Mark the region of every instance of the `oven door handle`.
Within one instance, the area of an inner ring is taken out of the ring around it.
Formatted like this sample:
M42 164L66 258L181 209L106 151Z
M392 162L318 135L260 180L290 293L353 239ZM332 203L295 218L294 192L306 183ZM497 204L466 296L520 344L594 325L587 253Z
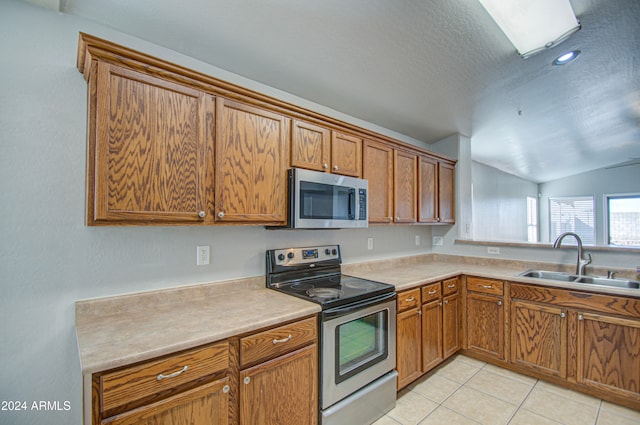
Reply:
M391 292L379 296L343 306L333 308L326 310L322 312L322 319L325 320L345 315L364 308L377 305L386 303L393 299L397 296L395 292Z

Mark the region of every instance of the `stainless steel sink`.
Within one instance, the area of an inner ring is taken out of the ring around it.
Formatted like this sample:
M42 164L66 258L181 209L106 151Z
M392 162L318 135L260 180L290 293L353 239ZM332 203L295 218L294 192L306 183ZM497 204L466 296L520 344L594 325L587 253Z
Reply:
M549 271L539 270L529 270L520 274L520 276L533 278L557 280L565 282L572 282L574 281L579 277L576 275L560 272Z
M532 278L556 280L566 282L570 282L591 285L600 285L614 287L640 289L640 282L632 280L591 276L580 276L573 274L559 272L540 270L528 270L519 274L519 276Z
M640 286L640 282L632 280L621 279L611 278L607 278L587 276L582 276L575 280L576 283L593 284L598 285L602 285L614 287L627 288L631 288L638 289Z

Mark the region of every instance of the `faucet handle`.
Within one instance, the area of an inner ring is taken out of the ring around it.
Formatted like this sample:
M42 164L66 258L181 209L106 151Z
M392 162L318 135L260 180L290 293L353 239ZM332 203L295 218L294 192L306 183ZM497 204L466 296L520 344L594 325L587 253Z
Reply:
M614 279L617 272L609 270L607 272L607 278L612 279Z

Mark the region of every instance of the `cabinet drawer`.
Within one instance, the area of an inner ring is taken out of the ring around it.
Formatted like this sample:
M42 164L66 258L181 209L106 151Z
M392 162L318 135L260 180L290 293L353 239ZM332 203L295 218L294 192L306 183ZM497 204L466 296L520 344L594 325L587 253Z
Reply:
M504 282L490 279L486 279L474 277L467 277L467 289L470 291L498 295L503 295L503 290Z
M218 372L225 371L229 365L229 349L227 340L215 344L191 350L166 358L146 362L116 371L103 374L99 378L101 398L101 411L114 413L113 409L120 410L127 410L141 400L162 392L171 392L178 386L203 379Z
M317 321L315 317L261 332L240 339L240 358L242 367L272 358L317 341Z
M443 292L444 296L446 296L459 291L460 285L458 277L453 279L449 279L444 281L442 285L443 287Z
M422 288L422 302L425 303L438 299L442 296L442 291L440 282L428 285Z
M397 312L401 312L413 308L417 307L421 304L420 299L420 288L416 288L416 289L405 291L398 293L397 298Z

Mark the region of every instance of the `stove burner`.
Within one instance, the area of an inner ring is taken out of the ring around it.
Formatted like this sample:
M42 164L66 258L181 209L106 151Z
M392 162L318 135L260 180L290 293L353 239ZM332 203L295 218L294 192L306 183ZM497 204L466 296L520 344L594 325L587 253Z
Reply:
M307 295L314 298L321 298L326 299L331 298L335 298L339 296L341 292L339 289L333 288L313 288L307 290Z
M301 283L297 283L290 285L290 288L296 291L306 291L310 290L314 288L314 285L310 283L306 283L302 282Z
M355 289L369 290L374 288L377 286L374 283L365 281L353 281L351 282L347 282L342 285L345 286L345 287Z

